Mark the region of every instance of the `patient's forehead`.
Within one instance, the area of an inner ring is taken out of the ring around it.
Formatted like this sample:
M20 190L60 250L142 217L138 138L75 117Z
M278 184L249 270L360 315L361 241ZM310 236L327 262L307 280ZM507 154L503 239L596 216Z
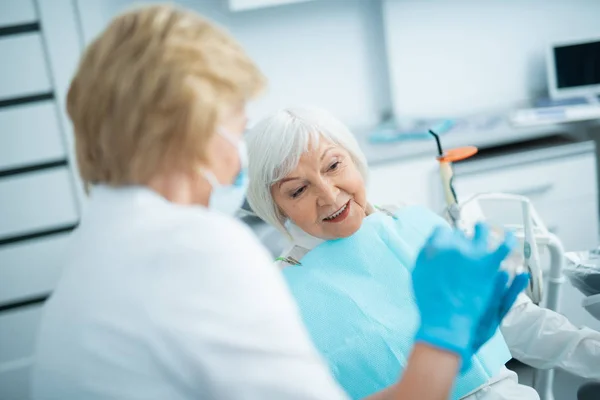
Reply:
M312 154L317 154L319 155L331 147L336 147L338 146L325 137L320 135L315 135L315 137L311 138L308 142L307 146L307 150L302 154L304 155L309 153Z
M323 161L325 161L329 158L329 154L332 153L332 150L344 150L342 147L336 144L324 137L318 138L320 139L309 142L306 150L302 153L296 166L294 169L297 169L301 164L306 163L319 164ZM326 154L327 157L323 158Z
M278 184L283 180L298 174L303 170L310 168L320 168L321 164L325 159L321 160L323 154L331 148L343 150L343 147L335 143L326 137L319 133L311 133L309 137L304 141L298 144L299 147L291 150L287 156L282 158L282 162L277 167L275 171L276 178L272 184Z

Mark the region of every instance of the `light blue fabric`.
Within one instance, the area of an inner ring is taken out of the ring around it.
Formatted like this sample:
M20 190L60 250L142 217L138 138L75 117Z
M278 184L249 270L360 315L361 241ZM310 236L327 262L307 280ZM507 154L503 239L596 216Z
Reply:
M424 207L411 206L401 209L394 218L382 213L375 213L366 218L358 232L348 238L324 242L302 257L301 265L288 267L283 270L284 276L300 308L301 314L315 344L328 363L333 374L352 399L360 399L379 391L397 382L413 346L414 336L419 324L419 316L412 291L411 270L418 252L435 227L446 222ZM451 398L460 399L492 378L510 358L510 353L499 331L473 358L470 367L458 377Z

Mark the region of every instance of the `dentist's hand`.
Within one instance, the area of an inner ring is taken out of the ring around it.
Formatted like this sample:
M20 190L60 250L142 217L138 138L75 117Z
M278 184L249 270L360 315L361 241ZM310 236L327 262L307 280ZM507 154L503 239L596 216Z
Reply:
M503 271L499 271L496 277L495 285L486 310L480 320L474 332L470 352L466 354L461 367L461 372L467 370L470 366L472 357L486 342L492 338L498 329L502 321L516 300L519 294L527 287L530 277L528 273L523 273L515 276L509 288L507 285L509 278L509 274Z
M465 360L469 360L472 354L478 330L484 332L479 337L487 339L488 329L482 326L494 327L495 318L489 318L489 323L482 325L483 317L491 307L494 293L500 286L504 272L499 271L500 265L516 244L516 239L508 233L503 242L493 251L488 251L488 228L484 225L478 224L473 239L466 238L462 232L445 227L436 229L431 236L418 256L413 273L413 287L417 303L421 316L421 324L415 339L446 350L457 353Z
M515 276L510 286L506 287L510 276L505 272L501 271L497 274L494 287L490 301L474 333L474 337L471 347L471 355L476 353L496 332L501 322L508 312L516 300L519 294L527 287L530 277L528 273L523 273Z

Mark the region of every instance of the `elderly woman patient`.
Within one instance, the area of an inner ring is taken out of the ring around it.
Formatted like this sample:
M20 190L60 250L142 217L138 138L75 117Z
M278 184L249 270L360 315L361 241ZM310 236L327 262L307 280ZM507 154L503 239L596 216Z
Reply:
M250 185L247 198L255 213L290 237L293 244L278 260L312 337L339 382L353 398L361 398L389 386L402 372L417 318L410 288L410 269L418 250L435 227L446 222L424 207L396 205L378 208L369 203L365 187L367 176L366 160L353 136L345 126L323 110L307 108L282 110L258 123L248 135ZM503 365L512 357L537 368L558 367L587 378L600 379L600 333L586 328L577 328L561 315L534 305L525 294L521 294L492 340L480 349L469 365L465 365L455 384L453 399L539 399L533 389L519 384L516 375ZM394 257L382 257L381 246L392 249ZM376 235L357 234L368 227ZM389 182L391 186L403 182Z

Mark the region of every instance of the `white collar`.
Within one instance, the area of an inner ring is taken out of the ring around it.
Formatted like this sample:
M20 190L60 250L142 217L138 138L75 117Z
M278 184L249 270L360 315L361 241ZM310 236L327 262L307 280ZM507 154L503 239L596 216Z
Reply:
M309 251L313 249L326 240L318 238L307 233L297 226L288 220L285 225L288 231L292 237L292 245L300 247L305 249ZM377 212L381 210L375 206L374 211Z
M288 231L292 237L292 242L294 246L298 246L303 248L307 250L311 250L320 244L324 242L324 240L311 235L307 233L300 228L296 225L290 222L285 225Z

